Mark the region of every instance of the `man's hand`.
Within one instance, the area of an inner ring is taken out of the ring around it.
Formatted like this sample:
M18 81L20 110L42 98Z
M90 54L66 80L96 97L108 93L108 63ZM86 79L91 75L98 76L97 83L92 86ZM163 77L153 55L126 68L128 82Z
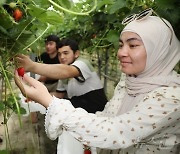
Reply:
M30 57L22 54L21 55L17 55L15 58L15 59L17 62L19 67L23 67L24 68L26 72L31 72L32 71L34 62L29 58Z
M24 96L34 101L39 103L45 107L47 108L52 101L53 98L50 94L47 89L42 83L31 77L25 74L23 78L19 77L17 72L16 70L14 79L16 84L17 85Z

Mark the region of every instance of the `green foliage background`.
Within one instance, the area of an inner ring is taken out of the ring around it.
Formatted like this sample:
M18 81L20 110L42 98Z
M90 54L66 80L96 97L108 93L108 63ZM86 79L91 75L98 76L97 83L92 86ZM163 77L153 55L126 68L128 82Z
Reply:
M121 24L122 19L128 15L132 13L140 11L150 7L154 9L160 16L165 18L169 20L172 24L175 30L177 36L180 38L179 17L180 19L180 4L179 0L98 0L96 6L95 10L87 15L78 15L67 12L51 4L49 0L30 0L22 1L20 0L16 1L9 0L1 2L0 11L0 52L4 53L5 52L9 52L8 57L10 53L11 54L22 52L22 49L26 49L27 46L41 35L47 27L47 25L51 25L43 36L36 42L30 46L35 51L41 42L43 43L43 37L51 33L55 33L61 37L72 37L76 39L80 44L82 49L90 49L89 51L96 46L100 46L111 47L117 49L117 45L119 34L123 27ZM85 12L91 9L95 5L95 1L89 0L84 1L80 3L75 4L69 0L54 0L58 5L68 10L78 12ZM14 2L17 3L17 7L21 9L24 13L23 18L20 22L15 22L12 16L13 9L7 7L10 2ZM51 6L53 6L54 10L47 9ZM94 34L96 37L92 38Z

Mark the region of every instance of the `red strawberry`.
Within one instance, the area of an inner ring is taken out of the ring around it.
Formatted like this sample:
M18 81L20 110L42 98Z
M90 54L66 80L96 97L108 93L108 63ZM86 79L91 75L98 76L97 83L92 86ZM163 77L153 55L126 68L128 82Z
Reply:
M23 77L25 73L25 69L22 67L21 67L17 69L18 75L22 77Z
M85 149L84 152L84 154L91 154L91 150L89 149Z
M22 17L23 14L21 10L17 8L18 9L15 9L13 13L13 18L14 16L15 21L19 21Z

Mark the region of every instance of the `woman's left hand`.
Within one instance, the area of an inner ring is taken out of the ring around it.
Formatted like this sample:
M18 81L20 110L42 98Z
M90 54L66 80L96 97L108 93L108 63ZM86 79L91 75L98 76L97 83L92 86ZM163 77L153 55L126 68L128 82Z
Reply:
M42 83L31 77L25 74L23 77L20 77L17 72L16 70L14 79L16 84L17 85L24 96L42 105L47 108L52 101L53 97L50 94L47 89Z

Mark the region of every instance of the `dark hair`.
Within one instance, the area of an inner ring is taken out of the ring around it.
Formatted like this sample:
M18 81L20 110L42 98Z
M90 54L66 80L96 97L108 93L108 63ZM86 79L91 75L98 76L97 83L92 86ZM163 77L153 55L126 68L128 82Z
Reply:
M74 51L72 52L77 52L75 51L79 50L79 48L78 44L75 40L69 39L63 39L59 42L58 47L59 48L60 48L64 46L68 46Z
M52 41L56 43L56 49L58 49L58 45L60 41L59 37L56 35L48 35L45 39L45 43L50 42L48 41Z

